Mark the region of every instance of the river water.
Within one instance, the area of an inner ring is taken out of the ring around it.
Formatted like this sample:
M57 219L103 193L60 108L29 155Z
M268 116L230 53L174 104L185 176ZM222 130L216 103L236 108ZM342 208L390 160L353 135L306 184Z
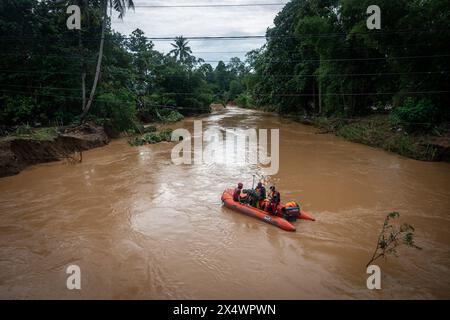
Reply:
M252 175L261 173L258 165L227 164L173 165L170 155L174 142L132 147L123 139L116 140L107 146L85 152L82 164L70 165L58 162L34 166L15 176L0 179L0 298L53 298L174 299L178 298L215 299L408 298L450 298L450 164L420 162L366 146L352 143L329 134L316 134L316 129L265 113L229 107L203 118L203 128L280 128L280 171L267 181L276 184L284 200L298 200L318 221L296 221L297 232L290 233L222 207L220 197L224 189L240 181L249 187L252 183ZM376 262L382 270L381 290L367 290L365 264L370 258L386 213L398 210L402 222L408 222L416 228L416 243L424 249L402 248L398 256ZM74 263L81 268L81 290L67 290L65 269ZM193 130L193 119L187 119L173 126Z

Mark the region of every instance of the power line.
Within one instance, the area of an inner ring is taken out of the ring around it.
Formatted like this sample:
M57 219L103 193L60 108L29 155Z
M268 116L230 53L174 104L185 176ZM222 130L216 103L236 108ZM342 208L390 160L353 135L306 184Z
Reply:
M381 57L359 58L347 58L325 59L311 59L289 60L265 60L268 62L292 63L309 62L342 62L349 61L353 62L358 61L376 61L393 59L394 60L409 60L431 58L435 58L450 57L450 54L438 54L436 55L410 56L395 56ZM229 63L233 61L229 60L203 60L203 62L220 62ZM24 71L24 73L30 72L32 71ZM48 72L51 73L58 73L56 72Z
M353 96L359 96L382 95L387 95L402 94L406 95L411 94L435 94L450 93L450 91L446 90L436 90L432 91L420 91L398 92L374 92L340 93L324 93L320 94L300 93L282 93L276 94L278 93L262 94L250 94L253 96L274 96L289 97L312 96ZM187 93L182 93L178 92L178 93L172 92L174 93L159 93L161 94L180 95L184 95L188 96L191 95L195 95L195 93L185 92Z
M447 74L450 70L442 70L438 71L398 72L392 72L360 73L329 73L321 75L319 76L323 77L336 77L359 76L381 76L396 75L419 74ZM83 72L73 72L45 71L13 70L0 70L0 73L10 74L21 73L25 74L29 73L36 74L58 74L77 75L81 75ZM274 78L297 77L297 78L308 77L318 77L318 74L287 74L279 75L261 74L261 76L270 76ZM162 75L161 78L175 78L186 77L185 75ZM103 70L102 73L107 74L123 74L123 72L117 71ZM86 72L87 75L94 75L94 72ZM250 74L253 75L258 75L256 74Z
M187 40L193 41L198 40L237 40L260 39L273 39L277 38L292 39L317 38L315 37L323 38L354 35L387 35L408 33L412 34L423 33L448 32L449 29L426 30L422 29L403 29L405 30L383 31L373 30L369 32L355 32L317 33L308 33L297 35L272 35L268 34L264 35L248 35L226 36L182 36ZM0 37L0 39L12 40L23 39L35 39L41 41L44 39L38 39L32 35L19 35L15 37ZM171 41L175 40L176 36L167 36L165 37L144 37L145 39L153 41ZM84 37L82 41L100 41L101 37L92 37L90 38ZM109 36L105 36L105 41L115 40L117 38ZM74 39L59 38L58 41L74 41ZM118 37L123 40L131 39L131 37L123 36Z
M325 59L311 59L289 60L280 60L272 59L264 60L267 62L287 62L291 63L308 62L329 62L334 61L338 62L349 61L374 61L378 60L397 59L401 60L402 59L415 59L430 58L449 57L450 54L440 54L436 55L414 56L401 56L397 57L393 56L389 57L381 57L359 58L347 58ZM204 62L222 62L226 63L233 62L230 60L204 60Z
M334 117L333 117L329 117L329 119L333 120L337 120L352 121L356 120L359 122L373 123L377 123L377 120L375 119L355 118ZM302 117L301 115L289 114L284 114L279 116L290 119L298 119ZM436 124L433 122L408 122L408 124ZM446 122L449 124L450 124L450 123Z
M36 56L43 57L64 57L73 58L82 58L86 61L97 61L97 58L90 58L85 55L81 55L77 53L63 54L42 54L31 52L5 52L0 54L0 56L19 56L32 57ZM194 49L193 53L198 54L216 54L239 53L247 53L253 50L243 51L195 51ZM425 42L421 43L417 43L398 45L390 45L389 48L404 48L408 49L411 47L428 46L431 44ZM305 48L300 51L287 51L288 54L292 54L296 55L307 52L312 53L316 52L312 49ZM352 46L347 49L367 49L367 47L356 47ZM135 52L131 52L132 56L136 54ZM154 50L158 53L160 51Z
M414 48L422 46L427 47L434 45L428 42L423 42L419 43L406 43L399 45L389 45L389 48L403 48L407 49ZM193 53L198 54L203 53L201 54L219 53L223 54L230 53L247 53L256 49L253 49L245 51L197 51L193 49ZM365 46L350 46L348 47L343 47L346 49L379 49L377 48L373 48ZM314 53L315 51L314 49L310 48L303 48L301 52L310 52ZM297 50L295 51L286 51L286 53L291 54L297 54L301 51Z
M24 88L28 89L29 88L33 89L48 90L60 90L77 91L81 91L81 88L64 88L60 87L44 86L46 85L42 86L17 85L6 84L2 84L2 87L13 87Z
M375 73L329 73L321 75L315 74L300 74L296 75L294 74L272 75L267 75L263 74L260 76L268 76L276 78L280 77L295 77L299 78L306 77L328 77L328 76L332 77L336 77L359 76L389 76L398 75L421 74L445 74L449 72L447 71L423 71L419 72L393 72L381 73L383 72Z
M82 99L81 97L77 96L58 95L53 94L41 93L31 93L28 91L15 90L5 89L0 89L0 92L13 93L22 94L26 94L32 96L36 96L34 95L41 96L45 96L61 98Z
M71 54L67 55L61 54L41 54L21 52L18 52L14 53L0 53L0 56L4 56L31 57L29 58L38 57L58 58L77 59L83 59L83 61L97 61L97 59L95 58L90 58L82 55L76 54Z
M157 9L164 8L195 8L218 7L254 7L277 6L283 6L287 4L288 3L247 3L245 4L203 4L181 5L153 5L135 4L134 7L137 8L153 8Z
M431 91L419 91L397 92L367 92L345 93L322 93L320 95L325 96L359 96L382 95L390 95L401 94L405 95L420 94L437 94L450 93L450 90L433 90ZM311 93L271 93L269 94L252 94L252 96L267 96L290 97L313 96L320 96L319 94ZM182 95L187 96L196 95L196 93L190 92L159 92L160 95ZM19 93L25 93L33 95L42 95L47 96L47 94L33 93L28 92L11 90L7 89L0 89L0 91L12 92ZM70 98L81 99L81 97L74 96L56 95L49 94L49 96L64 97ZM99 100L96 98L97 102L102 100Z
M0 89L0 92L14 93L23 94L27 94L33 96L46 96L50 97L67 98L78 100L81 100L82 98L78 96L58 95L54 94L40 93L32 93L25 91L14 90L4 89ZM193 110L200 111L207 110L204 108L194 108L182 107L165 105L153 104L146 104L146 106L153 107L160 107L168 109L185 110ZM111 101L107 101L97 97L93 100L100 102L104 102L111 103Z

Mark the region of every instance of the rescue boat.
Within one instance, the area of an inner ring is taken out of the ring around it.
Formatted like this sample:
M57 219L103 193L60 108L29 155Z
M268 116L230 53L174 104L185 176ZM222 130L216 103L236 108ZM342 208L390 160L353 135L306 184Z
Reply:
M315 219L308 213L300 209L300 207L294 202L290 202L286 204L279 204L275 215L263 210L254 207L248 204L237 202L233 200L233 189L226 189L223 193L221 199L225 207L226 207L252 217L273 225L287 231L296 231L295 226L291 222L301 219L315 221Z

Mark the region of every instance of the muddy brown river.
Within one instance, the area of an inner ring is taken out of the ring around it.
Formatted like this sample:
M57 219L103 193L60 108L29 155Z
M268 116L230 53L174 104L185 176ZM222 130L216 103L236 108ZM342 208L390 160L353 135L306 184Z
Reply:
M296 221L297 232L290 233L222 207L220 197L222 190L240 181L250 188L253 174L260 174L259 165L224 164L174 165L170 156L174 142L132 147L123 139L116 140L107 146L84 152L82 164L70 165L58 162L34 166L15 176L0 179L0 298L21 298L204 299L242 299L383 298L450 298L450 164L420 162L366 146L349 142L329 134L316 134L317 129L261 112L231 108L203 117L203 128L280 128L280 171L268 179L268 184L276 184L284 201L297 199L318 221ZM381 290L369 290L366 286L366 264L371 257L385 214L398 210L402 222L408 222L416 228L416 243L424 249L400 248L399 256L377 261L382 271ZM66 268L74 263L81 268L81 290L68 290ZM193 131L192 118L174 125Z

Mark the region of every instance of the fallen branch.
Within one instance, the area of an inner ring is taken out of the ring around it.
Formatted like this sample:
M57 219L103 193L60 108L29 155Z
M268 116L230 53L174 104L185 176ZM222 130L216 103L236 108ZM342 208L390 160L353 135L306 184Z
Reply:
M367 264L366 268L379 258L383 257L386 259L388 255L392 254L398 258L397 248L402 245L406 245L406 246L421 250L421 248L415 244L414 239L414 233L415 229L410 225L406 223L399 226L391 224L391 220L398 218L400 214L397 212L390 212L386 217L381 231L378 237L377 244L376 248L370 260Z

